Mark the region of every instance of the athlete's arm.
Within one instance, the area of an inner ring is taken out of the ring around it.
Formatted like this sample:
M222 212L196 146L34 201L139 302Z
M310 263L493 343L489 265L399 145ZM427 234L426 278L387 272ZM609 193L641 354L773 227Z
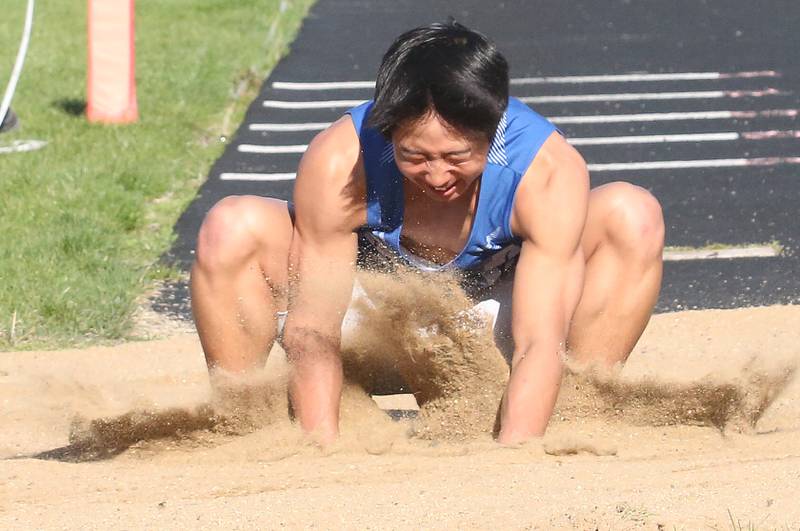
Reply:
M298 170L294 193L295 216L294 231L290 249L288 314L284 331L283 346L291 366L289 388L290 398L294 413L304 431L313 435L323 445L337 437L340 398L342 386L342 368L340 356L341 322L351 297L357 248L356 228L361 224L358 206L365 204L360 195L358 182L359 142L349 117L345 117L316 137L303 157Z
M585 222L588 203L589 181L586 166L582 157L555 132L545 143L520 183L512 215L512 231L523 239L522 248L514 279L512 307L512 332L515 345L509 382L501 404L500 416L501 426L498 441L505 444L513 444L543 435L554 407L561 381L566 337L571 319L582 294L585 263L581 247L581 238Z

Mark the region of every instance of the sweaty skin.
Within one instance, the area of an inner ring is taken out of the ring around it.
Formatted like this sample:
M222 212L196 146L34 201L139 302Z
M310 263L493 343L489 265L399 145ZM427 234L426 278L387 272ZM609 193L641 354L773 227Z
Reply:
M339 355L341 322L350 300L357 248L356 230L366 222L365 178L358 137L349 117L343 117L312 142L299 167L295 190L295 224L289 255L289 308L283 343L291 363L290 394L294 410L303 429L314 434L323 445L335 438L338 432L338 414L342 383L342 369ZM586 167L580 155L556 132L546 141L520 183L512 214L512 231L524 240L514 280L512 329L515 346L510 380L502 402L499 443L515 443L543 434L557 398L568 329L583 289L585 262L581 239L587 213L589 182ZM487 161L488 139L460 134L431 112L418 121L400 127L392 137L397 165L405 177L405 222L402 237L412 251L442 264L457 254L466 242L474 215L480 176Z

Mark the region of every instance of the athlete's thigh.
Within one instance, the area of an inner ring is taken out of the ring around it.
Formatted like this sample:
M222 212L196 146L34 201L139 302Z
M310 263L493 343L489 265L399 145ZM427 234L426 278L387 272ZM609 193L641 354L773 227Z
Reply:
M259 242L258 260L264 272L279 278L272 278L273 282L284 284L288 278L288 258L294 227L294 206L289 202L272 198L253 196L247 196L253 199L253 207L258 210L253 223L254 232Z

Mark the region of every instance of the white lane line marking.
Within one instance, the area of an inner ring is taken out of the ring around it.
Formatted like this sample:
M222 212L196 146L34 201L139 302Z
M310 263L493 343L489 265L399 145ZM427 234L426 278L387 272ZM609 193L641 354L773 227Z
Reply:
M644 170L673 169L700 168L740 167L755 166L770 166L788 164L800 164L800 157L773 157L769 158L753 158L687 160L661 161L618 163L587 164L588 168L591 172L613 171Z
M780 73L771 71L754 71L729 73L711 72L656 73L642 73L598 75L555 76L513 78L510 83L514 85L531 84L544 84L591 83L622 82L663 81L682 80L686 81L699 80L709 80L743 78L774 77L780 77Z
M657 100L690 99L709 99L755 97L761 97L784 94L786 93L770 88L765 90L757 91L689 91L667 92L629 93L590 94L580 95L560 95L525 97L518 98L524 103L556 103L610 101L634 101Z
M323 130L332 125L332 122L311 122L307 123L289 123L285 124L273 123L254 123L249 125L248 127L250 131L264 132L290 132L313 131Z
M763 111L707 111L685 112L649 113L609 115L558 116L548 118L552 123L562 124L647 122L662 121L735 119L742 119L762 117L797 117L800 113L797 109L776 109ZM330 126L332 122L308 122L306 123L259 123L249 124L249 130L263 132L293 132L322 130Z
M727 73L713 72L648 73L640 73L600 75L548 76L513 78L509 81L513 85L538 84L559 84L582 83L657 81L682 80L688 81L695 80L710 80L740 78L780 77L780 73L770 70L766 71L751 71ZM358 89L372 89L375 85L374 81L306 82L285 82L277 81L272 83L272 88L280 90L315 90Z
M788 93L772 88L756 91L733 91L723 90L701 91L654 92L632 93L574 94L524 97L518 98L525 103L556 103L610 101L635 101L689 99L709 99L753 97L753 98L779 95ZM347 108L359 105L368 100L361 99L340 100L302 101L262 100L263 107L282 109L312 109L335 108Z
M226 173L220 173L219 179L225 181L281 181L294 180L297 174L293 173Z
M703 142L718 141L730 141L742 139L753 140L765 140L785 138L800 138L800 131L762 131L738 133L734 132L687 134L640 135L630 136L580 137L568 138L569 143L576 146L655 143ZM238 152L262 154L292 154L303 153L308 149L308 144L296 145L272 145L242 144L237 147Z
M267 145L242 144L237 147L237 151L244 153L273 154L304 153L307 149L309 145L279 145L275 146Z
M309 131L322 130L330 126L332 122L310 122L306 123L289 123L285 124L273 123L255 123L247 125L250 131L282 132L303 131Z
M278 90L300 90L305 91L318 90L316 91L343 89L371 89L375 87L375 81L351 81L329 82L283 82L277 81L272 83L272 88Z
M773 130L771 131L731 132L685 134L640 135L636 136L612 136L604 137L568 138L569 143L575 145L601 145L624 144L651 143L709 142L720 141L730 141L742 139L749 140L763 140L793 138L800 138L800 130L787 130L783 131Z
M295 102L291 101L265 100L261 103L264 107L282 109L312 109L335 108L347 108L359 105L367 101L362 99L352 99L348 100L335 100L313 101L299 101Z
M611 123L643 122L660 121L701 120L732 119L742 119L762 117L797 117L800 112L796 109L777 109L761 111L732 111L728 110L720 111L673 112L659 113L620 114L616 115L585 115L553 117L547 118L552 122L558 124L578 124Z
M649 135L627 136L592 137L580 138L571 138L567 137L569 143L576 146L593 145L629 144L648 143L668 143L691 142L725 141L738 140L741 134L734 132L721 132L722 133L686 134Z
M226 172L219 175L220 180L227 181L281 181L294 180L296 177L296 173L244 173Z
M663 257L663 261L677 261L697 260L720 259L752 258L761 257L775 257L779 255L779 251L770 246L751 246L747 247L735 247L716 249L674 250L664 250Z

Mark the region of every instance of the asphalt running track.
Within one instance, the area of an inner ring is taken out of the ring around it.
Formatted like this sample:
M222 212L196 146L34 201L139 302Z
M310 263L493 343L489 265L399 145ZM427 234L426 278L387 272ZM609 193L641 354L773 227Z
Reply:
M588 160L593 186L616 180L630 181L651 190L661 201L666 216L668 246L697 248L716 243L733 249L669 254L657 312L800 302L800 124L797 117L800 106L800 3L795 0L753 3L738 0L563 2L442 2L318 0L289 53L266 81L236 134L176 226L178 237L167 258L188 270L202 217L216 201L230 194L255 194L285 199L291 196L295 169L306 144L322 128L358 102L369 99L380 56L395 36L414 26L445 19L450 15L494 38L512 67L512 93L555 122ZM172 285L154 303L159 310L186 318L189 314L186 284ZM777 257L774 252L773 241L784 247Z

